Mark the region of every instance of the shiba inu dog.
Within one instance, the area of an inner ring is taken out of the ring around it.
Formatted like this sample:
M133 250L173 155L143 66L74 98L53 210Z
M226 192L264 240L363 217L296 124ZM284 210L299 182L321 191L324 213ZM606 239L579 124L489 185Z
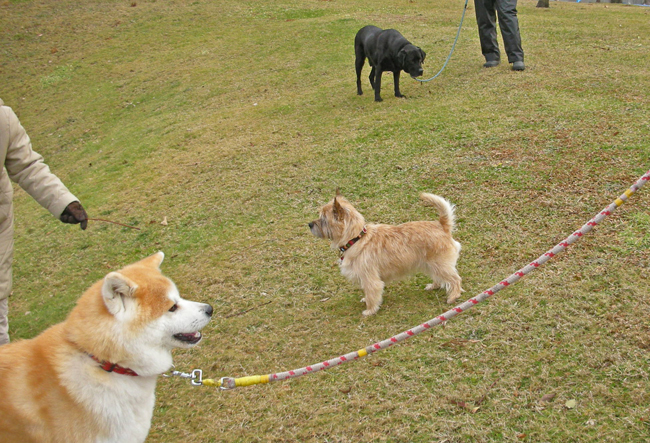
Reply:
M459 298L462 291L461 278L456 269L456 265L461 247L460 243L454 240L451 234L455 224L454 207L444 198L423 192L420 197L426 205L436 208L440 215L439 221L419 221L406 223L396 226L381 224L366 224L364 217L337 191L335 198L320 209L320 218L309 223L309 228L314 236L331 240L331 247L340 251L341 257L339 263L342 274L350 280L359 284L364 291L366 307L362 314L369 315L375 314L380 308L385 283L418 272L425 273L433 279L433 283L426 286L426 291L443 286L447 293L447 303L452 303Z
M200 331L208 322L213 312L211 305L184 300L171 280L162 275L159 268L165 255L160 252L115 272L111 272L84 293L65 321L51 327L35 338L0 346L0 440L4 443L64 443L113 442L117 443L144 442L151 424L157 376L167 371L172 365L171 349L176 348L191 348L202 339Z

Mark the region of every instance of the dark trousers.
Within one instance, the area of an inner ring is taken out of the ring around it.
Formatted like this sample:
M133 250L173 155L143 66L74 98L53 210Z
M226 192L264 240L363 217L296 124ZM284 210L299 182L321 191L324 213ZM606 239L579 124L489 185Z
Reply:
M522 47L516 8L517 0L474 0L478 27L482 53L487 61L491 61L500 60L500 53L497 41L496 24L497 14L498 12L498 21L509 63L513 63L517 61L524 61L524 55Z

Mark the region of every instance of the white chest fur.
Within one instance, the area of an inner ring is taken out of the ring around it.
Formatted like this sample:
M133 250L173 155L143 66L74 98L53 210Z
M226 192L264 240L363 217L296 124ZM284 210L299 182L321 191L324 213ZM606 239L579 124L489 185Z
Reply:
M85 360L84 364L73 365L70 370L64 373L62 380L69 392L83 409L91 415L93 421L99 428L99 434L94 442L101 443L140 443L145 441L150 427L155 399L156 376L146 377L109 373L88 362L88 356L80 356Z
M339 265L341 274L345 277L351 281L356 282L359 280L357 274L354 270L352 264L352 258L343 256L343 260L339 260Z

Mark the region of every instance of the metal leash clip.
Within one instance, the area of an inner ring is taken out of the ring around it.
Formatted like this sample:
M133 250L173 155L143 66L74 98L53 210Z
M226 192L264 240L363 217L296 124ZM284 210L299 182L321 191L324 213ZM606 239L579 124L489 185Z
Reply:
M219 388L219 389L224 390L230 390L235 388L236 387L234 383L230 384L225 381L230 379L227 377L223 377L220 379Z
M194 369L191 374L191 384L194 386L201 386L202 384L202 370L200 369Z
M193 386L202 386L202 369L194 369L191 373L187 373L180 371L173 371L169 374L162 374L165 378L177 377L190 379Z

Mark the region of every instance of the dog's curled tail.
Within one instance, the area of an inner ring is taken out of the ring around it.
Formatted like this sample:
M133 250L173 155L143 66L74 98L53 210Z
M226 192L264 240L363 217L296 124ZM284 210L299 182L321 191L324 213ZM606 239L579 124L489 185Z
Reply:
M435 207L440 215L439 221L444 231L450 233L454 230L455 224L455 206L442 197L428 193L421 193L420 196L426 206Z

